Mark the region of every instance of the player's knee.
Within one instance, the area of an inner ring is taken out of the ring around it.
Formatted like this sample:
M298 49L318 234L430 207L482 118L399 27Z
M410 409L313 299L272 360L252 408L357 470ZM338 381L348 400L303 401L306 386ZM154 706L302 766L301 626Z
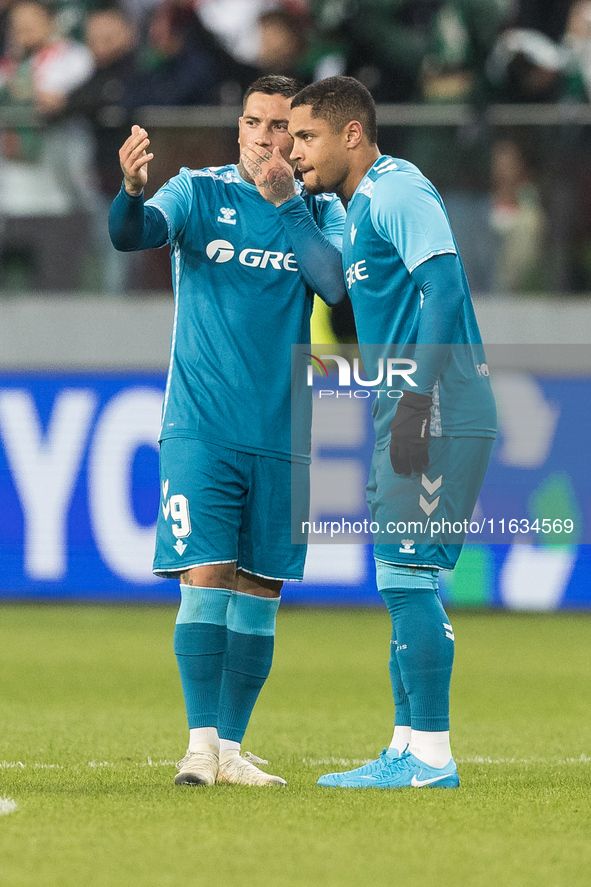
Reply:
M260 577L246 572L242 570L238 570L236 574L236 579L235 590L240 592L257 596L270 598L279 597L283 584L281 580L268 579L264 577Z
M236 574L236 562L220 564L211 564L194 567L180 574L180 581L181 585L186 585L203 587L222 588L231 590L235 588Z

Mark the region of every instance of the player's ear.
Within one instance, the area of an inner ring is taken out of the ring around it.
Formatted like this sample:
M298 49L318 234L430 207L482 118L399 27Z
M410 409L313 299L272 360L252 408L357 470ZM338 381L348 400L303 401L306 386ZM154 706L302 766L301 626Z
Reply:
M359 121L353 120L348 123L344 130L346 148L355 148L361 141L363 137L363 129L362 125Z

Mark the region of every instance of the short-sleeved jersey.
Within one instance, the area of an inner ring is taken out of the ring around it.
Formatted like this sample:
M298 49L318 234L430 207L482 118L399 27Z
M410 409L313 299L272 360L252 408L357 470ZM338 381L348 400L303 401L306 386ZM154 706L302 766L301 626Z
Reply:
M463 266L461 270L462 298L453 335L440 338L431 315L426 339L421 333L421 312L433 309L425 307L422 293L411 274L419 265L438 255L459 254L441 198L433 186L412 163L385 155L380 157L359 184L349 204L343 239L343 264L348 292L353 305L361 353L368 373L376 373L377 359L393 355L392 345L451 345L433 391L431 435L494 437L496 433L496 413L484 351ZM377 444L383 444L387 439L395 401L378 395L374 411ZM416 351L423 354L430 352L427 347Z
M171 249L175 309L169 369L164 402L161 438L187 437L208 441L240 451L309 462L309 426L294 443L291 437L291 344L310 342L309 322L314 294L299 271L290 240L275 207L264 200L255 186L244 181L235 165L197 170L184 168L146 203L159 209L166 221ZM340 200L330 195L311 196L299 189L309 211L324 235L340 248L345 212Z

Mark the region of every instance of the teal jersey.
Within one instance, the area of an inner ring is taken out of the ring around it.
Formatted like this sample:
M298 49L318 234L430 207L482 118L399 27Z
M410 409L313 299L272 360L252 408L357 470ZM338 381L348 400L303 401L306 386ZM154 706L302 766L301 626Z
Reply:
M369 378L377 378L378 359L396 355L415 354L419 365L417 391L433 396L431 436L496 437L496 412L484 351L464 270L460 259L462 291L447 304L425 299L411 272L430 259L445 254L459 255L441 198L433 186L412 163L382 155L361 181L349 203L343 238L343 264L348 292L353 306L361 353ZM395 403L380 391L374 406L377 446L387 441ZM429 360L437 366L436 376L429 376ZM425 346L405 350L395 346Z
M184 168L145 204L159 209L166 221L171 247L175 309L169 369L164 401L161 438L186 437L207 441L239 451L309 462L310 444L310 422L299 423L302 429L296 441L291 439L291 344L310 342L309 324L314 295L301 273L290 240L276 208L263 199L254 185L244 182L235 165L197 170ZM340 200L330 195L308 196L296 182L307 209L325 237L340 248L345 213ZM311 405L299 405L299 416L311 416Z

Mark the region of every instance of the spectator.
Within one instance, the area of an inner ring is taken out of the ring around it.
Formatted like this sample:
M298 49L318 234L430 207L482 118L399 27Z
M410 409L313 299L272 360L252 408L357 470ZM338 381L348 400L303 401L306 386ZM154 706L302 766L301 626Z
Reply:
M443 0L431 16L427 41L428 50L423 59L415 93L427 104L469 103L475 111L474 121L464 126L432 127L412 130L408 140L408 156L438 188L444 200L472 290L479 293L490 292L493 285L494 233L491 227L491 202L489 176L490 152L490 134L480 114L488 98L488 86L484 71L485 61L507 16L507 0Z
M192 7L178 0L166 0L154 9L150 19L146 60L146 69L137 75L129 87L126 100L129 108L151 105L207 105L218 103L221 81L216 60L204 41L203 30L196 18Z
M494 144L492 154L492 173L493 195L492 226L497 235L497 246L493 286L495 292L506 293L518 293L543 289L543 282L539 271L542 257L544 233L546 229L546 218L541 206L539 191L533 181L532 166L528 163L524 152L514 140L502 139Z
M358 78L372 93L376 101L391 102L402 102L416 98L417 88L422 62L428 47L428 37L434 14L441 5L442 0L360 0L351 5L346 27L349 38L347 73Z
M14 2L14 0L0 0L0 59L4 58L4 57L8 51L8 33L9 27L10 9Z
M262 73L275 73L293 77L298 75L300 62L305 48L306 28L306 23L303 17L291 14L285 9L278 9L265 12L259 17L259 50L256 60L256 65Z
M591 0L576 0L571 7L563 41L569 53L566 71L567 79L567 93L572 97L588 101L591 97Z
M259 24L260 16L267 11L279 8L286 5L272 0L195 0L195 8L197 16L206 29L217 37L220 43L235 60L243 64L255 65L260 51L260 37ZM305 8L305 3L299 5Z
M346 73L351 44L349 24L352 11L350 4L325 0L309 0L308 7L312 21L306 54L301 64L303 78L313 82L333 76L339 76Z
M84 123L93 147L93 165L96 176L89 176L80 186L84 193L84 203L90 213L93 229L93 239L99 271L99 279L96 285L106 292L119 295L128 290L135 257L113 250L108 236L107 221L110 203L120 187L121 173L118 158L118 148L128 136L132 121L125 103L126 91L136 69L136 37L135 28L124 14L116 8L92 13L86 19L86 42L95 61L95 70L88 80L67 96L57 119L77 120L79 133L84 132Z
M118 149L127 136L132 122L125 102L128 85L134 76L136 68L136 34L131 22L117 8L91 13L86 20L86 43L93 56L95 68L89 79L65 97L60 117L82 117L91 123L95 140L95 167L98 174L100 191L111 198L120 186L121 173L118 160Z
M298 55L301 36L292 26L293 20L302 19L308 6L304 0L286 0L282 3L275 0L193 0L197 19L210 41L210 50L216 57L218 73L221 81L219 101L225 105L240 105L243 94L248 85L261 74L261 70L278 72L291 71L291 60ZM261 17L276 12L280 13L278 17L267 20ZM286 62L282 57L283 51L289 57ZM274 68L272 61L281 66Z
M508 24L510 28L534 30L543 34L555 43L559 43L563 36L573 0L511 0L511 15Z
M498 39L487 63L487 73L495 91L494 97L499 101L518 102L555 102L561 97L564 86L564 73L568 60L568 54L562 45L554 41L544 33L538 30L517 28L506 30Z
M429 35L427 53L422 63L420 83L421 97L428 102L468 102L479 104L489 97L484 69L485 63L507 14L507 0L489 0L485 3L475 0L445 0L433 15Z
M40 111L48 111L60 104L63 97L90 75L93 65L91 54L86 47L73 41L57 37L55 30L55 18L49 6L38 0L21 0L11 7L9 19L9 50L0 62L2 77L0 84L4 94L3 98L5 103L25 104Z
M89 76L93 68L92 56L88 49L79 43L56 36L54 15L48 6L37 0L20 0L11 7L9 22L9 51L0 62L0 102L6 109L27 114L30 120L6 129L2 134L2 155L0 161L0 214L3 218L64 216L76 205L75 168L86 163L84 149L65 126L36 127L31 119L34 113L52 113L63 104L64 97ZM68 244L70 258L61 260L42 240L49 227L45 222L38 228L11 223L4 233L3 248L10 247L10 238L20 238L28 255L45 256L37 262L44 267L39 279L49 288L61 288L66 275L75 273L77 243ZM70 237L63 231L62 240ZM52 222L54 232L59 226Z

